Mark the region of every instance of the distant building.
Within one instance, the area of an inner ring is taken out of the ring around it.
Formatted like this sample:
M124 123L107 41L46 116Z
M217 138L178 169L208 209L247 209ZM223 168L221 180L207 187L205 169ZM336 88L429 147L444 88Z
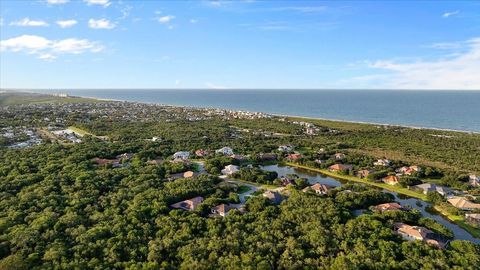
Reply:
M185 210L190 211L194 211L203 200L203 197L199 196L197 197L179 202L171 205L172 208Z
M221 173L224 175L231 175L239 171L239 167L235 165L227 165L222 171L221 169Z
M272 161L277 159L277 155L273 153L262 153L258 155L258 158L262 161Z
M199 157L203 157L209 155L209 151L203 149L199 149L195 151L195 155Z
M400 179L398 176L392 175L390 175L385 177L381 180L385 183L391 185L395 185L399 183Z
M474 187L479 187L480 185L480 176L472 175L470 175L469 178L469 184Z
M448 189L444 187L429 183L424 183L412 187L413 190L418 190L422 192L423 194L427 194L429 192L435 191L439 193L440 195L445 196L449 193L450 193L449 189Z
M303 155L299 154L294 153L296 154L291 154L287 155L286 159L290 161L298 160L299 159L303 157L301 156Z
M412 166L405 166L398 169L395 171L397 172L401 175L411 175L415 172L420 172L422 171L421 167L414 165Z
M326 185L318 183L317 183L313 185L305 188L302 190L303 192L314 191L316 194L325 195L329 192L328 191L334 188L333 186Z
M390 166L390 162L391 164L390 160L386 159L378 159L377 161L372 164L375 166L382 166L386 167Z
M221 204L216 206L211 209L212 214L218 215L222 217L223 217L227 216L229 211L236 208L230 206L230 205L225 204Z
M389 211L398 210L403 210L404 208L399 204L395 202L391 203L388 203L380 204L376 206L375 205L375 210L381 213Z
M330 171L336 171L334 172L343 171L352 170L353 168L353 166L348 164L335 164L328 167L329 172Z
M174 153L173 158L176 159L184 160L188 160L188 159L190 155L191 154L187 151L181 151Z
M402 236L405 240L412 241L417 240L422 241L439 248L445 248L448 242L440 236L435 234L430 230L426 228L418 226L412 226L407 224L401 223L395 223L394 228L395 232Z
M371 170L363 169L365 170L361 170L357 171L357 174L356 172L357 177L361 178L365 178L369 176L369 175L375 171Z
M190 178L194 176L194 172L192 171L187 171L183 173L183 177L186 178Z
M281 145L278 147L278 151L285 152L290 152L294 149L293 148L292 146L285 145Z
M480 225L480 213L476 213L472 214L468 213L470 214L465 214L465 217L468 222L475 224Z
M154 142L161 141L161 138L156 136L155 136L153 137L152 137L151 141Z
M335 153L333 156L334 159L339 160L343 160L346 156L345 154L341 153Z
M270 191L266 191L262 194L263 196L264 197L270 200L272 203L277 204L282 203L280 202L284 199L283 198L278 192L272 191L268 190Z
M229 147L223 147L221 148L216 150L215 152L223 155L229 156L234 154L233 149Z

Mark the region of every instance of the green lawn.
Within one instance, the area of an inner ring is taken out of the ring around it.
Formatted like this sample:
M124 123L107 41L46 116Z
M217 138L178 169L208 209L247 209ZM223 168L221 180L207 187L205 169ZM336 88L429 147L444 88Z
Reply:
M67 128L78 134L81 136L89 135L92 136L96 137L95 135L89 132L79 128L72 126L71 126Z
M464 216L455 215L451 214L447 211L441 207L435 204L434 209L449 220L455 223L459 226L466 230L468 232L473 236L477 238L480 238L480 229L476 228L469 224L465 222L465 220Z

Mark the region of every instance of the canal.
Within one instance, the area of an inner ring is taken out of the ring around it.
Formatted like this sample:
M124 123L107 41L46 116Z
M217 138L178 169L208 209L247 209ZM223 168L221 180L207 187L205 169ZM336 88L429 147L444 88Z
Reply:
M480 245L480 239L475 238L462 228L445 218L441 215L429 212L425 209L432 205L427 202L383 189L382 191L391 194L395 197L395 200L403 206L409 206L410 208L419 210L423 216L433 219L442 224L452 231L454 234L454 238L460 240L468 240ZM279 177L289 174L295 174L308 180L310 184L319 183L334 186L340 186L349 182L348 181L334 178L309 170L288 166L268 165L261 168L268 171L274 171L278 173Z

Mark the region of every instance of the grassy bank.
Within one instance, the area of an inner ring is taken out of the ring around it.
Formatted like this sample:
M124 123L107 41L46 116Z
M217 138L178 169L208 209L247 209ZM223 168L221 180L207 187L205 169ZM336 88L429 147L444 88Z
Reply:
M464 217L462 216L450 214L450 213L441 207L437 205L433 207L435 211L436 211L443 216L449 220L453 222L468 232L473 236L477 238L480 238L480 229L474 227L467 223L466 222Z
M287 161L286 165L290 166L309 170L314 171L336 178L344 180L356 182L374 186L388 190L394 192L412 197L420 199L425 201L427 199L426 195L398 186L394 186L383 183L372 182L370 181L353 176L347 175L343 175L323 169L319 169L288 162Z

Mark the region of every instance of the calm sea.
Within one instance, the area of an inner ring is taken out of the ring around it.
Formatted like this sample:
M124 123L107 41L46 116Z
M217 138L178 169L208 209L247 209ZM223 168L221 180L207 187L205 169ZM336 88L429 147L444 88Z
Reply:
M270 113L340 120L402 125L420 127L425 127L480 132L480 91L409 91L387 90L135 90L86 90L52 91L48 92L65 92L72 95L155 103L201 107L210 107L241 110L258 111Z

